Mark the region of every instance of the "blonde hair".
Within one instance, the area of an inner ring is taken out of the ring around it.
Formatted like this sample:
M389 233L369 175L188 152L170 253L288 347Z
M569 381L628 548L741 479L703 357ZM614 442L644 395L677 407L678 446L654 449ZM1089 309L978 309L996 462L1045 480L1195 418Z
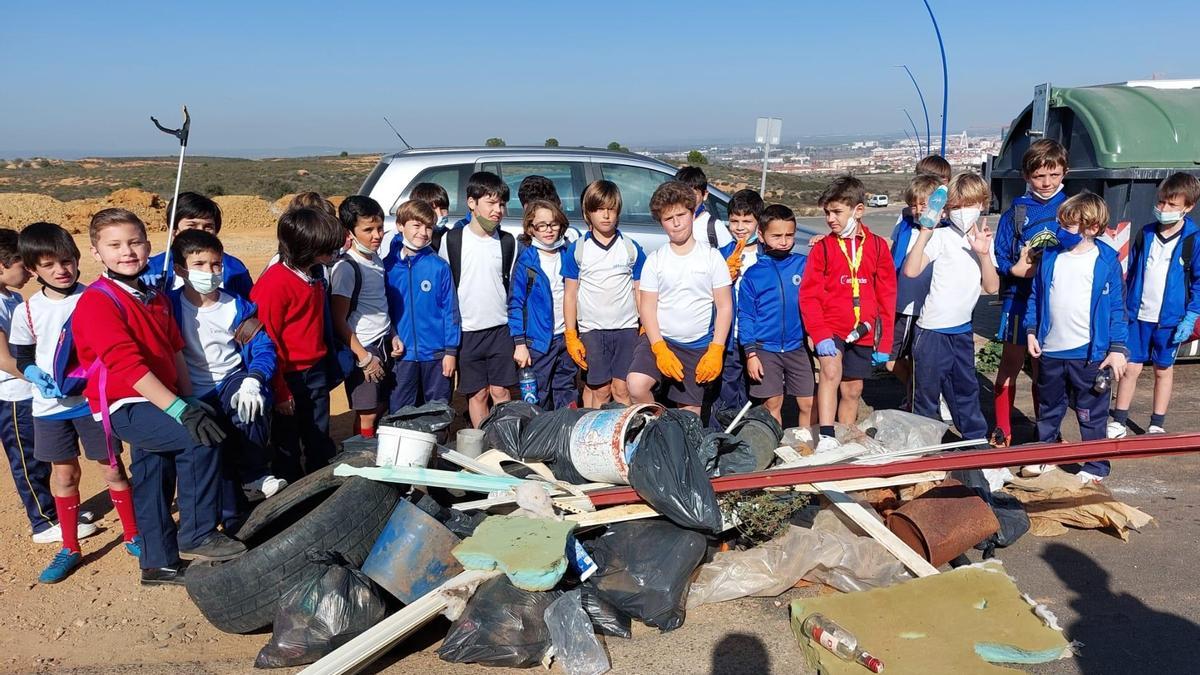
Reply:
M99 239L100 232L108 227L127 224L132 225L139 229L143 237L147 236L146 226L140 218L131 211L121 208L107 208L95 213L89 224L89 239L94 246ZM78 252L74 258L79 259Z
M1057 214L1057 219L1060 224L1069 225L1077 225L1081 234L1096 236L1108 227L1110 215L1107 205L1103 198L1091 192L1083 192L1067 199L1059 208Z
M974 204L988 204L990 200L990 190L986 182L978 174L971 172L966 172L955 175L951 178L948 188L948 205L960 206Z
M924 173L916 176L911 180L904 194L905 203L910 207L915 207L919 200L928 198L930 194L940 186L943 182L941 177L935 174L928 173Z
M584 215L584 220L590 225L588 214L602 209L614 209L619 215L622 207L622 199L620 191L616 184L608 180L597 180L588 185L583 194L581 199Z

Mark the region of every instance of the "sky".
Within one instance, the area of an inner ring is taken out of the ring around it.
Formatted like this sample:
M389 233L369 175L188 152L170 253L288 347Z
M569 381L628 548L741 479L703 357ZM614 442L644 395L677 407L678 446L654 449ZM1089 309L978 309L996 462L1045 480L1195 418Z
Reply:
M7 3L0 11L0 157L173 154L178 146L151 126L149 114L174 127L186 102L193 117L189 154L231 155L296 154L307 150L392 151L400 144L381 118L386 115L412 145L476 145L495 135L516 146L555 137L564 145L602 145L614 140L630 147L752 141L756 116L782 117L784 141L823 135L900 134L908 125L905 107L924 131L920 101L899 63L908 65L924 91L935 136L941 123L942 75L937 42L922 0L757 1L455 2L313 2L89 3L64 0L52 3ZM949 130L1002 128L1027 104L1037 83L1076 86L1158 77L1200 77L1200 60L1191 44L1200 9L1196 0L970 1L930 0L941 27L949 68Z

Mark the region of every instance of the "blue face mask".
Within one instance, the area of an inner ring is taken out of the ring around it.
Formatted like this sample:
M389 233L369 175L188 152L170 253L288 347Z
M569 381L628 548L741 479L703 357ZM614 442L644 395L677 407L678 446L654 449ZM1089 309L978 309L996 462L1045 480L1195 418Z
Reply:
M1069 249L1073 248L1083 240L1083 236L1077 233L1072 233L1059 225L1055 233L1056 241L1065 249Z

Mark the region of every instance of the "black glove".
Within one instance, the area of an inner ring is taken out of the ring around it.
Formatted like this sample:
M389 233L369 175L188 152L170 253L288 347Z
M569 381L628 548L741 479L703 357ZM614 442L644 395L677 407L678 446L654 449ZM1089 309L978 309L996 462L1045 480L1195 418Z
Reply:
M198 405L189 403L180 417L180 421L197 443L207 446L216 447L226 438L226 434L215 419L210 415L211 407L202 404Z

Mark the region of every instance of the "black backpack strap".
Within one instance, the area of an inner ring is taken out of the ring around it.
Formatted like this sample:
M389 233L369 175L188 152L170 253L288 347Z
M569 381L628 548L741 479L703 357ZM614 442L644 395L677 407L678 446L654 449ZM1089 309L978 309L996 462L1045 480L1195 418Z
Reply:
M711 213L709 213L708 228L707 236L711 247L719 250L716 226L716 221L715 216Z
M1022 248L1023 238L1024 223L1027 217L1027 206L1023 204L1015 204L1013 207L1013 215L1012 220L1014 233L1013 238L1013 247L1012 254L1014 259L1019 256Z
M510 278L510 274L515 257L516 242L514 236L501 230L500 235L500 239L502 258L502 278L505 289L509 289ZM461 236L459 242L461 249Z
M356 261L347 260L353 272L353 282L352 289L347 317L355 312L357 308L362 285L362 273Z
M1180 245L1182 253L1182 262L1184 273L1185 311L1191 300L1190 296L1192 275L1193 270L1192 261L1195 249L1195 241L1198 234L1192 234L1184 238Z
M463 229L460 228L449 231L444 238L447 248L447 258L452 274L452 278L456 288L459 287L461 262Z

